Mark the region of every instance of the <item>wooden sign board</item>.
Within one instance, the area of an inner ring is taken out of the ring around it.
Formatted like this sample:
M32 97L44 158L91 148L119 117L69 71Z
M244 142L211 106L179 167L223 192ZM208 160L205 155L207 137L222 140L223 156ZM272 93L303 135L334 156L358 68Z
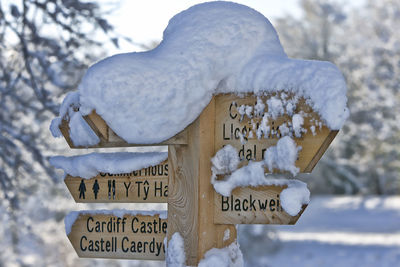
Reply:
M167 229L167 220L159 218L159 215L152 216L148 215L126 215L121 218L112 215L96 214L81 214L74 223L68 236L71 243L79 257L88 258L136 259L143 260L165 260L165 254L164 237L166 237Z
M278 224L280 225L295 224L307 206L308 205L303 205L302 209L297 216L291 216L282 209L280 198L280 194L286 186L262 186L258 187L250 187L236 188L229 197L225 197L217 193L214 193L214 223L219 224Z
M257 133L262 121L262 114L259 115L254 112L257 101L257 97L252 95L241 98L235 95L222 94L215 96L216 115L215 122L215 150L216 152L224 146L230 144L238 150L239 156L242 162L241 166L246 165L250 160L255 161L263 160L265 151L271 146L275 146L280 136L283 123L288 128L293 119L287 114L278 116L276 119L269 119L267 125L270 130L267 136L257 137ZM332 131L328 128L320 123L319 115L312 111L312 109L305 103L304 99L300 98L297 103L293 113L304 113L304 122L303 127L308 131L299 138L294 137L295 142L302 147L295 165L300 168L300 173L310 172L322 156L336 135L338 131ZM250 119L247 115L241 115L240 109L246 106L250 107L252 115ZM262 96L261 99L264 103L273 96ZM265 105L265 111L267 111L267 105ZM311 130L314 129L314 135Z
M71 148L97 148L120 147L150 146L163 146L170 145L187 144L187 134L185 130L179 133L167 140L163 142L155 144L134 144L128 143L116 134L98 114L94 110L92 113L84 117L85 120L99 138L100 142L97 144L89 147L85 146L75 146L72 141L70 137L69 121L64 118L63 119L59 127L62 134L70 147Z
M168 159L158 165L153 166L129 173L116 174L102 173L90 179L85 179L78 177L67 176L64 181L74 199L78 203L88 203L92 202L99 203L113 202L130 203L166 203L168 198Z

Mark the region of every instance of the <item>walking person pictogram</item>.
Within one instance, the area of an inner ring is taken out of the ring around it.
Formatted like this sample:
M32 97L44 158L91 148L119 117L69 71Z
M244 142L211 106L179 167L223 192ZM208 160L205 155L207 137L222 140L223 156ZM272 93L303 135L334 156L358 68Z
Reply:
M79 199L81 199L81 198L85 199L86 185L85 187L84 179L82 179L78 189L80 193L79 195Z
M97 198L98 192L100 188L99 183L98 185L98 180L96 179L93 185L93 187L92 187L95 198L96 200Z

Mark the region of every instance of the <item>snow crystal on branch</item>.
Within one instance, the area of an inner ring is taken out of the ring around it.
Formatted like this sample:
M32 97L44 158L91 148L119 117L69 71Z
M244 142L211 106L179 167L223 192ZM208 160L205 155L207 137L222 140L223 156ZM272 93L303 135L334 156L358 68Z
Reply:
M74 156L70 157L60 156L51 157L50 162L55 168L63 169L65 173L75 177L79 177L89 179L96 176L100 173L108 173L113 174L128 173L159 164L168 158L168 152L118 152L116 153L92 153L84 155Z
M181 131L197 118L210 101L213 95L224 93L253 93L259 96L284 90L292 94L306 99L328 127L332 129L339 129L348 115L346 92L347 88L340 72L333 64L319 61L296 60L288 58L284 51L274 28L262 14L246 6L228 2L210 2L194 6L178 14L172 18L164 32L163 40L157 48L147 52L120 54L105 59L90 67L79 85L79 102L81 115L86 115L95 110L115 132L119 136L129 143L145 144L158 143L172 137ZM278 116L285 109L290 113L293 107L290 103L285 106L279 99L271 98L270 103L273 108L273 117ZM243 107L242 116L257 116L264 107L260 105L255 109ZM62 104L60 115L69 107L69 100ZM55 135L59 135L58 131L53 131Z

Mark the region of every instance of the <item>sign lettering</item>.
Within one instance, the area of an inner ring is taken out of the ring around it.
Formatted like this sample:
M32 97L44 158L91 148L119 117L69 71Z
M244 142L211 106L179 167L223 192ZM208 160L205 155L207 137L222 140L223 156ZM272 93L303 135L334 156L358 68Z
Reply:
M122 217L117 217L112 215L98 214L81 214L74 223L68 236L75 250L80 257L93 258L110 258L133 259L164 260L165 252L164 240L167 230L167 219L161 219L159 215L149 216L151 215L125 215Z
M166 161L160 164L129 173L116 174L102 173L90 179L85 179L78 177L66 176L65 182L75 201L79 203L90 202L127 202L138 203L142 202L155 203L166 203L168 196L168 162Z
M301 212L296 216L291 216L285 212L281 205L280 198L280 193L286 187L282 186L262 186L258 187L250 187L236 188L229 197L225 197L217 193L214 193L214 223L219 224L295 224L298 219L306 207L304 206Z

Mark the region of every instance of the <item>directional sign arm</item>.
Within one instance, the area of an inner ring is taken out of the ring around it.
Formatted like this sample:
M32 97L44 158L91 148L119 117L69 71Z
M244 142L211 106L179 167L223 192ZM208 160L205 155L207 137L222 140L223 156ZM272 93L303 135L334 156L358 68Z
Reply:
M183 145L188 144L187 139L187 134L186 129L167 140L160 143L150 144L132 144L127 142L117 135L98 114L94 110L90 114L83 117L88 124L97 136L99 137L100 141L97 145L87 147L75 146L72 141L70 136L69 129L69 120L63 119L59 127L62 134L70 147L71 148L97 148L120 147L126 147L149 146L155 146L178 145Z

